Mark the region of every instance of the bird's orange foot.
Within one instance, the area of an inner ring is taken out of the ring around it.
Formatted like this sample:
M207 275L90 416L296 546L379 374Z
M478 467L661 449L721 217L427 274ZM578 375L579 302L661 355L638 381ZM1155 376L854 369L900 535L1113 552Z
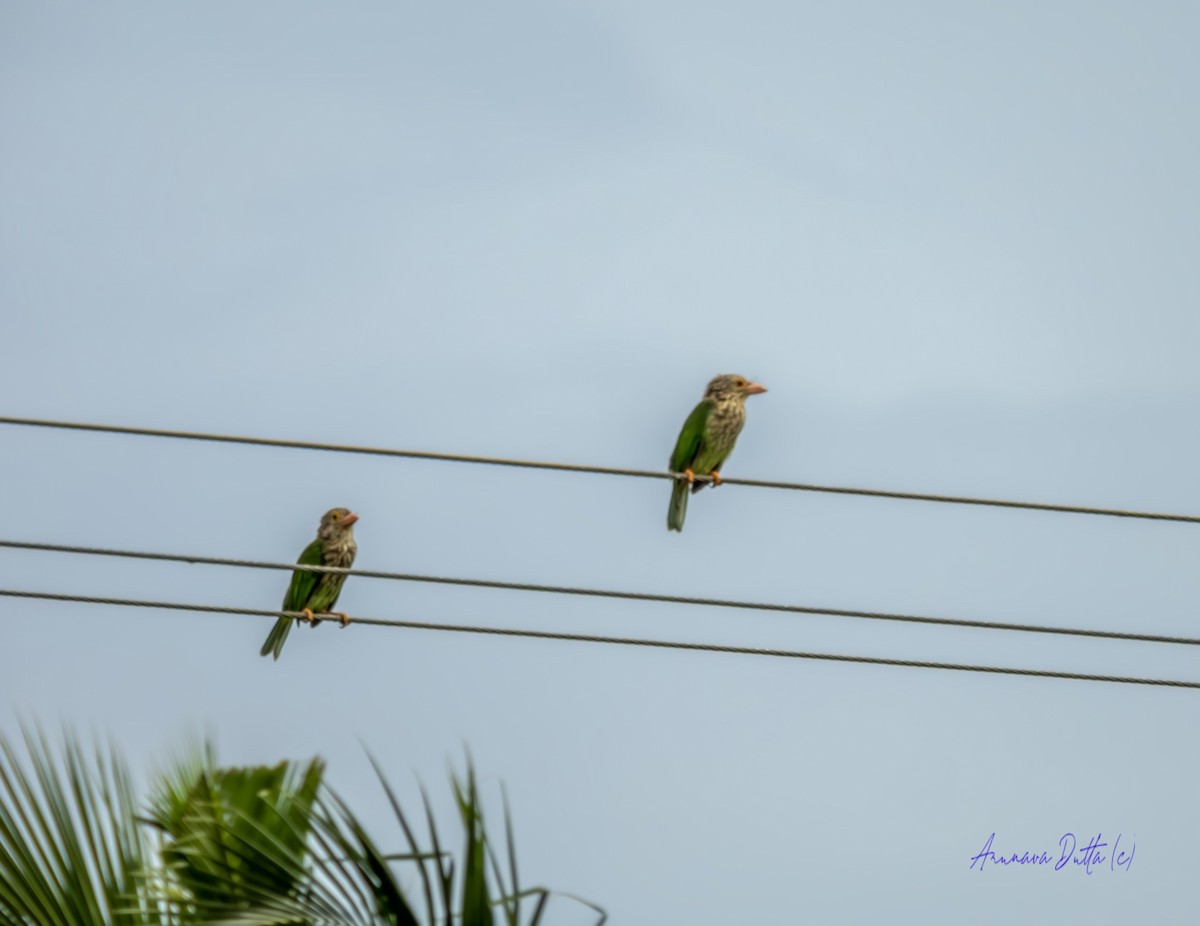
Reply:
M721 483L721 478L719 472L715 470L710 473L712 481L712 486L715 487L719 486Z
M335 616L339 618L341 625L343 629L349 625L350 621L348 614L344 612L334 612Z
M304 608L302 611L308 624L315 625L315 621L314 612L308 608Z
M689 485L693 485L695 482L695 474L693 470L689 468L685 468L683 471L683 475L685 476L686 480Z

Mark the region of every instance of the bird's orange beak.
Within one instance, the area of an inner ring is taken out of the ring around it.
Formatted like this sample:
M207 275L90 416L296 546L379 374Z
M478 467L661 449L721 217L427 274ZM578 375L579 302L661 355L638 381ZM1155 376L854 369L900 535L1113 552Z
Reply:
M355 513L351 512L343 519L342 524L344 527L348 527L354 524L360 517Z
M757 383L750 383L741 390L747 395L762 394L768 391L766 387Z

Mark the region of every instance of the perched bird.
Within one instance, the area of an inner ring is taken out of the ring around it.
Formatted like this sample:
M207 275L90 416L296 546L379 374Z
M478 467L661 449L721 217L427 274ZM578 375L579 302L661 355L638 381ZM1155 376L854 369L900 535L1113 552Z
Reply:
M708 385L704 397L686 419L669 462L670 471L684 474L686 481L674 480L667 522L669 530L681 531L686 513L688 489L699 491L707 483L695 481L695 474L711 475L713 486L720 485L719 470L732 451L745 422L745 401L748 396L767 392L765 387L736 374L725 374L714 377Z
M347 568L352 566L358 548L353 536L352 526L358 519L358 515L345 508L335 508L326 512L322 517L316 538L301 553L297 564ZM280 610L303 612L311 625L315 613L329 612L336 602L346 577L342 574L321 573L295 569ZM271 654L277 660L291 628L294 618L280 617L270 632L260 651L261 656ZM338 614L344 627L349 621L347 614Z

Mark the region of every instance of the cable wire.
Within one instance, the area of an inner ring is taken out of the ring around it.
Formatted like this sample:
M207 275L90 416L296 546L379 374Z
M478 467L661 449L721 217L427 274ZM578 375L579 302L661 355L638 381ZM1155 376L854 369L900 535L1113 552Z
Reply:
M0 416L0 424L227 443L430 460L645 478L677 480L685 477L673 472L550 462L339 444L97 424ZM721 484L844 495L1055 512L1149 520L1200 523L1200 515L1193 515L964 496L831 486L792 482L750 479L721 476ZM695 474L696 482L711 482L711 476Z
M351 617L348 622L374 626L602 644L633 646L726 654L748 655L984 673L1166 687L1200 689L1200 682L1065 672L1059 671L935 662L726 645L481 626L437 623L366 617ZM236 615L305 618L300 612L218 606L0 589L0 596L53 601ZM339 617L333 614L314 615L316 621L338 621Z
M482 588L736 609L890 621L955 627L1011 631L1183 645L1200 645L1200 638L1183 637L1152 634L928 616L687 596L450 577L290 563L250 560L5 540L0 539L0 547L25 550L271 570L333 573L369 578Z

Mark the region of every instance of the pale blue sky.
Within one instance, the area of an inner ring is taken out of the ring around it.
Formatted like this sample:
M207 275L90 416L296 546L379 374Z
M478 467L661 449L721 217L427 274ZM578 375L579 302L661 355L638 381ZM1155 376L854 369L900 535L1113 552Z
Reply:
M713 374L738 371L766 383L726 475L1198 513L1200 163L1198 13L1187 3L519 3L430 7L404 3L6 4L0 12L0 315L4 414L648 468L663 467L680 424ZM468 743L493 797L501 779L512 797L523 876L598 901L622 924L769 922L1190 922L1198 901L1192 865L1200 692L356 628L295 633L277 665L256 655L270 621L0 600L0 731L26 716L111 732L141 768L207 726L232 764L326 755L334 784L366 813L385 812L360 744L368 744L411 800L414 771L444 800L444 764ZM651 481L2 428L7 538L274 560L295 558L328 506L359 511L360 567L1196 636L1198 527L733 488L696 495L682 536L664 530L668 486ZM341 598L352 614L1200 680L1195 653L1180 648L358 581ZM286 581L277 573L2 552L0 586L274 608ZM1064 831L1137 839L1129 873L967 869L991 831L999 849L1053 848ZM564 903L557 923L591 921Z

